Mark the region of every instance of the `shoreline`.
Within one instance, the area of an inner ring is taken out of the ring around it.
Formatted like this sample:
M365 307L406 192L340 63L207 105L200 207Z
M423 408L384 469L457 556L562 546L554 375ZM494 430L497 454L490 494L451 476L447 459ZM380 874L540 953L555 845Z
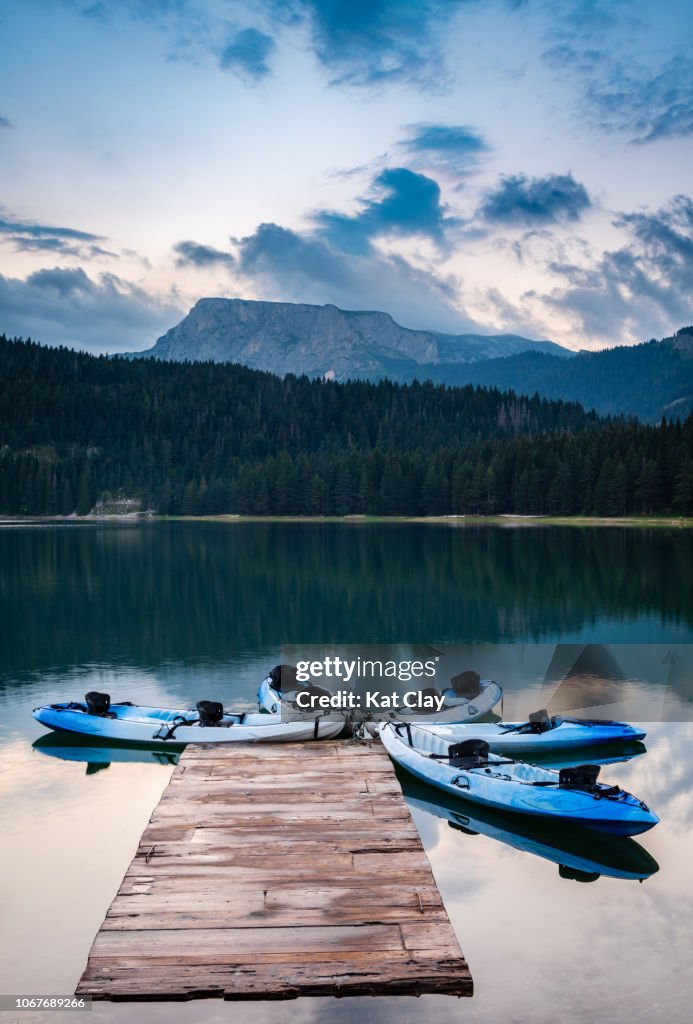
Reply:
M622 517L527 515L502 514L489 516L473 515L414 516L383 516L354 514L342 516L287 516L225 514L193 516L168 516L144 513L56 516L0 515L0 526L16 526L43 523L77 524L86 523L198 522L235 523L339 523L347 525L372 524L414 524L463 526L499 526L515 528L548 526L601 527L654 527L685 528L693 526L693 517L679 516L626 516Z

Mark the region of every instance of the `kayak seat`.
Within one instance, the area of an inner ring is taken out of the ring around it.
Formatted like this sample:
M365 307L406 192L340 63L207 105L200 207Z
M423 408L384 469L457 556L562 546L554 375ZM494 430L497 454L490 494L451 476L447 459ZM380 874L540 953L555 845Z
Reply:
M579 766L562 768L559 772L559 788L574 789L592 792L595 790L598 776L600 772L600 765L588 764Z
M559 876L564 879L573 880L584 883L589 883L598 880L601 875L597 872L587 872L582 870L569 867L563 865L559 865Z
M451 767L467 769L481 766L487 764L490 747L487 742L479 739L469 739L457 744L450 745L448 752L449 763Z
M199 725L202 727L209 727L218 726L223 717L223 706L220 702L205 700L196 702L196 707L199 717Z
M85 694L86 710L88 714L113 719L117 717L115 713L110 711L110 695L106 693L101 693L97 691L91 691Z
M458 674L450 679L450 684L452 689L458 698L472 699L478 696L482 691L480 674L472 670L468 670Z
M280 693L295 689L297 685L297 671L294 666L281 664L274 667L269 674L273 689Z
M542 709L528 715L530 730L531 733L540 734L550 730L552 727L552 721L546 709Z

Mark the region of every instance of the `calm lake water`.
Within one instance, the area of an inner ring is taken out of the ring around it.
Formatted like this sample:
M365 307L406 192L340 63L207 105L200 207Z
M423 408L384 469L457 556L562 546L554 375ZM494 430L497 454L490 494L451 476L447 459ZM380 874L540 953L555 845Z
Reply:
M2 847L0 993L70 993L86 962L88 950L172 769L168 757L87 750L58 741L32 746L45 731L29 716L32 707L58 699L81 698L88 689L106 690L116 698L179 706L207 696L245 710L254 706L257 684L287 643L355 643L532 642L685 644L693 642L692 531L666 529L461 527L440 524L154 523L0 525L0 843ZM684 716L648 725L647 754L603 768L602 776L642 796L663 820L626 854L596 841L588 850L573 837L530 835L435 803L435 792L407 787L407 797L475 982L473 999L304 999L291 1003L95 1004L90 1021L183 1024L236 1020L270 1024L317 1021L440 1022L652 1022L688 1020L693 990L690 968L693 793L692 728ZM75 1014L26 1014L16 1019L75 1022ZM684 686L677 706L693 709ZM612 874L648 874L643 883Z

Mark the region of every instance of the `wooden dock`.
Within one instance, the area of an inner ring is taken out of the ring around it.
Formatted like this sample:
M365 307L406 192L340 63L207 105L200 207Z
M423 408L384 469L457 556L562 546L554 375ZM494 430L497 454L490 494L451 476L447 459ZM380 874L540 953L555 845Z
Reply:
M141 839L139 848L96 936L77 993L97 999L128 1000L185 999L214 996L229 999L281 999L302 995L328 996L442 993L471 996L472 978L453 931L390 760L380 744L322 740L314 743L264 745L188 746Z

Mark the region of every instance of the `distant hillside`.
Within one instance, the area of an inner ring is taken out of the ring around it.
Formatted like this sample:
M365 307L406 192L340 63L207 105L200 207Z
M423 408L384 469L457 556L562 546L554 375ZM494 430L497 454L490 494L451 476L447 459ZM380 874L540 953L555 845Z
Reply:
M388 375L395 364L401 367L401 376L412 378L422 364L437 366L466 363L529 351L549 352L555 355L572 354L549 341L534 341L515 335L486 336L473 334L451 335L401 327L386 312L346 311L331 305L315 305L233 299L206 298L200 300L180 323L158 339L153 348L135 355L147 355L166 360L232 362L280 374L293 373L339 380L359 378L376 379Z
M282 375L289 373L339 380L362 379L377 381L385 377L400 383L422 380L461 386L471 384L579 403L604 415L634 415L646 422L657 422L664 416L684 419L693 409L693 328L684 328L673 337L644 344L576 354L549 341L534 341L515 335L449 335L400 327L387 313L346 311L330 306L210 298L200 300L178 325L162 336L150 350L132 355L179 361L232 362Z
M237 513L299 515L383 514L388 515L491 514L495 513L620 515L635 512L693 512L693 416L684 425L646 426L635 421L604 420L576 405L473 387L451 388L432 384L352 381L341 383L288 375L281 377L234 364L164 362L159 360L98 357L0 337L0 512L6 514L85 514L94 509L129 512L141 507L167 514Z
M506 357L481 361L470 365L441 367L431 364L420 368L416 376L454 385L474 384L529 395L537 393L548 398L579 402L586 409L594 409L602 415L625 414L635 415L646 422L657 422L664 416L685 419L693 409L693 327L685 327L669 338L633 346L622 346L597 352L581 352L569 360L536 351L528 351ZM408 369L393 367L396 379L411 380Z

